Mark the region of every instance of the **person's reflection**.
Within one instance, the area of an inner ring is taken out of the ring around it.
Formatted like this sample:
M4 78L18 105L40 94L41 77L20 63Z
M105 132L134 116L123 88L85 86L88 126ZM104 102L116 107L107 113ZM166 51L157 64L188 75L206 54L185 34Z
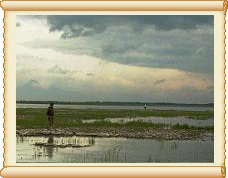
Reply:
M46 150L47 156L51 159L53 157L54 147L54 142L53 135L49 135L47 143Z
M171 149L176 150L177 148L177 143L175 141L172 145L171 143Z

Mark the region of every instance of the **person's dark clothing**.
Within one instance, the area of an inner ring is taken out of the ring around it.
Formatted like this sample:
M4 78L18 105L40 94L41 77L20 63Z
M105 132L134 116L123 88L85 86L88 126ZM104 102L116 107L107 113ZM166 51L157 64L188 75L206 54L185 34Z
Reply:
M47 111L48 119L50 126L52 129L54 122L54 109L52 105L50 106L49 106Z
M54 108L52 107L48 107L47 115L50 116L54 116Z

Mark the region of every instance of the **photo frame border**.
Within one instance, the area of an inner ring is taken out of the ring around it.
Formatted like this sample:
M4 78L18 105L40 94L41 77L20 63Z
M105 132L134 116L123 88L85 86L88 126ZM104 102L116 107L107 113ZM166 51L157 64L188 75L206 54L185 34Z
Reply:
M225 104L226 96L225 94L226 90L225 86L226 84L226 79L225 81L226 74L225 72L226 68L226 57L225 59L226 51L226 42L225 44L226 38L226 31L225 27L226 21L226 15L228 7L228 1L226 0L216 0L219 1L223 1L224 21L224 104L224 154L224 161L221 166L6 166L5 164L5 160L3 162L3 167L0 174L3 178L4 176L2 173L3 170L9 167L104 167L154 167L220 167L221 169L221 177L225 178L226 176L226 166L225 168L226 153L225 155L226 149L225 150L226 138L225 140L226 135L225 131L226 129L226 117L225 119L226 113L226 102ZM3 83L4 84L3 89L4 93L3 94L4 101L3 102L4 107L3 110L3 117L4 121L3 126L4 130L3 134L4 134L3 142L4 144L3 148L4 148L3 158L5 159L5 151L6 151L5 144L5 140L6 140L5 136L5 132L6 128L5 129L6 111L6 100L5 96L6 88L6 72L7 68L5 62L7 57L5 51L6 51L5 46L6 39L5 34L6 30L5 25L6 27L6 18L5 20L6 11L15 11L13 10L4 9L2 5L2 2L7 1L21 1L19 0L3 0L1 3L0 7L4 10L4 15L3 22L4 26L3 27L4 31L3 35L4 41L3 40L4 46L3 51L4 57L3 55L4 60L3 67L3 76L4 74ZM102 1L122 1L120 0L99 0ZM124 0L128 2L135 1L140 1L138 0ZM93 1L95 2L97 0L83 0L86 1ZM203 1L215 1L213 0L200 0ZM52 1L63 1L61 0L49 0ZM155 0L143 0L146 1L157 1ZM28 1L38 1L36 0L25 0ZM186 0L189 1L199 1L197 0ZM30 10L33 11L43 11L41 10ZM175 0L178 1L186 1L184 0ZM95 11L93 10L84 10L87 11ZM141 10L139 9L138 11L144 11L146 10ZM173 0L165 0L168 1L175 1ZM138 10L128 10L131 11L136 11ZM41 1L41 2L46 0L38 0ZM67 0L70 1L76 1L74 0ZM22 10L16 10L19 11L24 11ZM75 0L78 1L80 0ZM110 11L112 10L107 10ZM114 10L117 11L119 10ZM125 11L127 10L122 10ZM147 10L150 11L152 10Z

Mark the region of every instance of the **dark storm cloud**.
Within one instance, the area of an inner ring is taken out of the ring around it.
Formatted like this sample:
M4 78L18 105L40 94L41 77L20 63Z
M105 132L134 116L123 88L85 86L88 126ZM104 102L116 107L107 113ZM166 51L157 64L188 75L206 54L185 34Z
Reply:
M213 31L208 30L205 28L198 29L189 31L180 30L163 32L153 31L149 29L149 32L139 33L131 33L131 31L124 30L120 30L120 34L116 33L117 34L112 33L108 38L108 35L100 39L106 39L104 43L101 48L101 52L96 54L99 57L106 60L123 64L135 66L177 69L183 71L205 73L213 75L214 67L214 38Z
M175 29L195 29L199 25L213 25L214 21L213 16L203 16L197 15L199 16L189 15L156 15L150 16L152 15L133 15L129 16L125 15L119 16L114 15L107 16L109 15L102 15L98 16L94 15L79 15L65 16L67 15L59 16L52 15L47 17L48 23L50 27L50 31L64 31L62 38L70 38L80 36L85 36L103 32L110 26L116 26L128 24L134 31L141 30L145 27L154 26L158 30L162 30L167 31Z
M113 16L97 16L91 15L76 16L47 16L50 31L61 31L63 32L61 37L65 39L69 38L86 37L90 37L89 41L95 40L100 42L100 50L92 51L89 55L93 55L102 59L127 65L149 67L178 69L184 71L206 73L213 73L214 47L214 34L207 29L212 29L214 24L214 17L212 16L170 15L163 15L159 16L153 15ZM155 33L150 32L154 28Z
M173 69L190 72L204 73L213 78L214 66L214 16L208 15L201 16L201 15L154 15L113 16L77 15L69 16L64 15L60 16L45 16L48 23L49 32L62 32L60 40L50 44L45 41L40 43L37 39L35 43L29 43L26 45L31 46L45 48L53 48L57 51L60 51L67 54L71 53L79 55L84 55L93 56L101 59L105 62L113 62L126 65L135 66L156 68ZM31 18L42 19L38 15Z

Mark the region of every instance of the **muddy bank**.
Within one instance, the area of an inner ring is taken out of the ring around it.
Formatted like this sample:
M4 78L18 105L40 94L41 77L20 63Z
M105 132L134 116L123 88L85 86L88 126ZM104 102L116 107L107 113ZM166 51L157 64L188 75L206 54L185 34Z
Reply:
M142 129L138 130L130 128L118 128L111 127L107 128L70 128L42 129L17 129L16 134L19 136L47 136L51 135L56 136L82 136L103 137L114 137L135 138L155 139L170 140L194 140L198 139L205 140L213 140L214 138L213 132L200 131L196 130L177 130L166 128L152 128Z

